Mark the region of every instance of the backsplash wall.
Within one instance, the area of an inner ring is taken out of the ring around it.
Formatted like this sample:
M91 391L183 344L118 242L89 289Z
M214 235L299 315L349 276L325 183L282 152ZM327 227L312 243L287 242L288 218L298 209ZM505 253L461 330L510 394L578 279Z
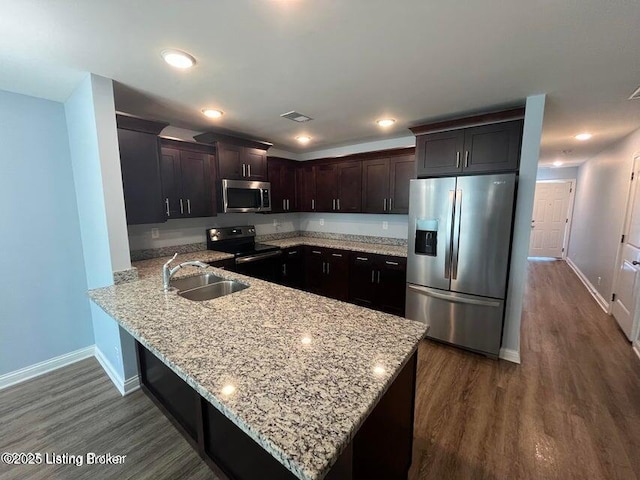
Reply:
M408 233L408 215L365 214L346 214L342 213L338 214L328 213L299 213L300 230L304 231L359 235L407 239ZM386 222L387 229L384 228L383 222Z

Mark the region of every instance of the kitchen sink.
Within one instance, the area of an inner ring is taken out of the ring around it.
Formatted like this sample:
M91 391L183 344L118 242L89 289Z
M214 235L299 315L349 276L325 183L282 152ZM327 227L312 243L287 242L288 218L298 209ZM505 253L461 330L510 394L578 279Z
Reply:
M219 279L220 281L206 285L186 290L182 290L178 292L178 295L184 298L194 301L204 301L218 298L248 288L248 285L236 281Z
M180 291L190 290L196 288L202 287L219 282L225 281L225 279L214 274L210 273L199 275L172 279L170 282L170 286L175 288Z

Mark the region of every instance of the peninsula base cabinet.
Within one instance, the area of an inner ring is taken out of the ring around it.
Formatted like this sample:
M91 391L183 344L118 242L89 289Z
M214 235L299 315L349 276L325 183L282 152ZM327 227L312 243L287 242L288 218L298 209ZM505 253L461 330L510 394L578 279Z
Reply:
M350 257L349 301L356 304L404 317L405 309L406 285L406 258L371 254L356 252L351 252Z
M282 254L282 259L280 284L295 288L302 289L304 285L304 251L302 246L298 247L284 248Z
M266 479L275 480L292 480L299 478L191 387L180 377L140 343L136 342L139 374L142 390L181 433L215 473L220 477L238 480ZM328 480L369 480L373 478L383 478L389 480L406 480L412 460L413 434L417 357L417 351L411 357L383 396L356 432L352 440L346 447L324 478Z

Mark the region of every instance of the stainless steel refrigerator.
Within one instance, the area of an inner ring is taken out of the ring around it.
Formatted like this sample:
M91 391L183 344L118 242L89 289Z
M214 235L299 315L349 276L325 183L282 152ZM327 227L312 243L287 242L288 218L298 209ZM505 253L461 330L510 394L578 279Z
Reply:
M501 340L510 253L516 174L497 174L410 180L410 195L406 306L406 318L429 323L428 337L492 356L498 356Z

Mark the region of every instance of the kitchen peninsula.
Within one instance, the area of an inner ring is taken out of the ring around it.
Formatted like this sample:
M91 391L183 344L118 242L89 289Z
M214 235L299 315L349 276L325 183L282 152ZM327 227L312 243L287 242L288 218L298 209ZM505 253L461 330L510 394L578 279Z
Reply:
M411 462L417 345L428 329L424 324L215 268L208 268L214 274L248 284L249 288L214 300L194 302L162 289L160 272L143 276L140 280L90 291L90 297L138 341L138 356L152 377L166 369L173 378L172 385L184 384L184 392L192 391L194 402L181 410L194 417L186 419L174 414L173 422L182 425L181 431L209 464L234 478L368 478L381 474L386 478L405 478ZM186 267L177 274L185 276L201 273ZM146 373L141 372L144 387Z

